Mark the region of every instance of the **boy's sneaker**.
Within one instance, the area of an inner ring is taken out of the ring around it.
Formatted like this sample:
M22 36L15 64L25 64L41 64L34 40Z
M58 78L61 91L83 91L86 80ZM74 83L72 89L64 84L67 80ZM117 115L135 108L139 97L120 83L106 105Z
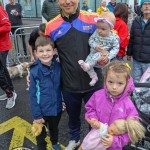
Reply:
M61 148L59 144L56 144L52 145L53 150L61 150Z
M80 140L77 142L74 141L76 140L72 140L70 141L69 142L69 143L67 147L66 146L65 150L73 150L79 146L80 144Z
M4 94L0 96L0 100L4 100L8 99L7 95L5 94L7 93Z
M10 108L14 107L16 98L17 98L17 95L14 91L13 94L13 96L7 99L6 109L7 108L8 109L12 109Z

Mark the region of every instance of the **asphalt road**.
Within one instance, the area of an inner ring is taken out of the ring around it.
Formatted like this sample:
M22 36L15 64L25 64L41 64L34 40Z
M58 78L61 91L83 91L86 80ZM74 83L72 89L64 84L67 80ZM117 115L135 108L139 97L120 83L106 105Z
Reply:
M32 123L33 119L31 114L30 112L29 101L28 92L26 89L27 87L26 82L26 78L24 77L23 79L19 78L13 79L13 83L17 94L18 96L16 100L16 104L12 109L8 110L5 108L6 102L7 101L0 101L0 115L1 113L0 122L0 150L11 150L16 147L18 147L21 145L30 149L35 150L37 149L35 144L34 143L35 139L28 137L32 134L30 133L29 133L31 128L30 127ZM60 132L59 137L59 141L62 145L66 146L68 143L69 138L68 135L68 117L66 111L62 113L62 115L61 120L59 126ZM88 126L83 117L84 111L84 107L82 110L82 114L81 118L82 122L81 135L81 141L88 131ZM26 127L27 129L29 131L26 131Z

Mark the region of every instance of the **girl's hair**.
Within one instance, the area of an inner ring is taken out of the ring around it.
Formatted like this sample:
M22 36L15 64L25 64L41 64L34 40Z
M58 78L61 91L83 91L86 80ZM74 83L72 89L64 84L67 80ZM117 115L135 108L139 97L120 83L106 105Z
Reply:
M35 46L36 51L38 47L41 46L51 45L53 49L54 47L55 49L54 43L51 38L44 36L40 36L36 39Z
M126 4L122 3L118 3L115 8L113 12L115 16L115 17L119 17L120 18L126 23L128 22L128 8Z
M131 73L130 75L130 70L131 68L123 61L116 60L111 62L107 65L105 72L105 76L104 74L105 82L109 71L112 71L116 73L120 73L124 74L128 82L128 78L129 80Z
M119 119L114 122L114 124L117 128L119 130L120 134L128 133L128 135L132 143L135 144L137 141L138 143L138 140L144 137L145 137L145 129L142 125L138 120L135 120L138 118L133 117L129 117L125 120L123 119Z

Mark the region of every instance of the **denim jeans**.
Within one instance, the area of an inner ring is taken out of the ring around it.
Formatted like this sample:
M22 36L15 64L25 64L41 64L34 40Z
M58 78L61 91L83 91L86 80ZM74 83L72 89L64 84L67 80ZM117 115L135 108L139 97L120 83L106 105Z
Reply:
M66 105L66 109L69 117L69 130L70 140L75 140L76 142L80 140L80 128L81 124L80 117L82 102L82 100L83 100L85 104L86 104L89 99L96 90L93 90L93 91L82 93L73 93L65 91L63 91L63 95L64 101Z
M133 60L133 74L134 82L137 83L139 82L143 74L147 69L150 65L150 63L147 63L139 62L134 59Z

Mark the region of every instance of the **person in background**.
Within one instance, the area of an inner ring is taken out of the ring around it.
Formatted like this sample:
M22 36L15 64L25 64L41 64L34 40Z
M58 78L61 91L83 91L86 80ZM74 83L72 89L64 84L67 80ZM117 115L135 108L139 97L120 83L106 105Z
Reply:
M116 0L112 0L108 3L107 7L111 13L112 12L113 12L117 4L116 5Z
M73 150L80 145L80 135L81 131L80 127L81 127L80 115L81 111L82 101L87 102L94 92L101 88L103 84L103 78L101 69L96 68L95 70L97 74L99 79L95 85L91 87L89 84L90 78L87 73L83 71L78 63L78 60L84 60L90 52L90 48L88 42L90 35L95 31L96 27L94 20L95 17L99 17L97 13L80 11L78 7L79 0L58 0L58 4L60 5L61 9L61 15L56 18L56 20L52 20L47 23L45 33L47 36L51 37L54 42L55 42L59 57L62 70L62 86L63 90L62 92L65 104L66 104L66 108L69 118L69 131L70 135L69 139L70 139L69 143L66 148L66 150ZM101 63L105 63L102 60Z
M8 53L8 52L12 47L10 36L11 26L10 22L8 18L8 16L6 12L0 4L0 85L1 89L6 93L0 96L0 100L7 100L6 108L9 109L13 107L14 107L16 98L17 98L17 94L15 93L14 88L7 69L6 65L6 61Z
M143 15L141 16L137 16L134 20L131 27L130 33L130 37L129 44L127 50L127 60L131 60L132 57L133 59L133 72L134 82L138 83L139 82L141 77L150 65L150 0L142 0L141 3L141 10Z
M15 0L9 0L10 3L6 5L6 10L9 17L10 23L11 21L11 27L12 25L11 30L12 34L14 34L16 30L22 26L23 25L22 18L23 17L22 14L22 7L19 3L15 3ZM27 56L27 49L25 40L25 36L24 33L25 35L24 29L20 29L22 30L18 30L16 34L20 34L19 35L22 40L24 53L24 56ZM18 41L17 39L17 47L14 48L17 50L18 54L18 56L22 55L20 54ZM17 48L18 46L18 50Z
M39 124L44 123L47 127L47 124L50 132L50 137L52 144L52 146L53 150L61 150L60 146L58 143L58 125L61 117L62 105L61 82L61 72L60 65L61 64L56 61L56 57L54 55L56 54L56 50L52 41L49 37L42 36L38 37L35 43L35 51L37 58L37 59L30 67L30 85L29 89L30 103L31 111L35 122ZM47 134L44 126L42 129L42 133L38 136L36 137L38 150L47 150L46 146L47 144L45 140Z
M114 30L116 30L120 39L120 48L116 58L119 60L123 60L123 58L126 54L126 48L128 45L128 41L129 33L127 24L128 20L128 9L126 4L122 3L118 3L115 8L114 10L114 14L116 18L116 24L115 22Z
M56 17L60 12L60 8L57 2L57 0L46 0L43 2L42 11L42 15L47 21L47 22Z
M106 0L102 0L101 5L98 7L97 12L99 15L104 12L109 12L109 10L106 6L106 2L108 2Z
M87 6L87 1L83 1L83 5L82 10L88 11L89 9L88 4Z
M28 43L29 53L30 51L31 62L34 62L35 60L35 56L34 52L35 48L35 43L36 39L40 36L44 36L45 34L45 29L46 25L47 24L44 23L40 24L40 26L36 28L31 32Z
M132 7L132 5L128 6L127 4L128 8L128 26L130 31L131 27L133 21L137 15L136 14L133 10Z
M137 15L140 16L142 12L141 11L140 5L137 3L136 4L134 7L134 10Z

